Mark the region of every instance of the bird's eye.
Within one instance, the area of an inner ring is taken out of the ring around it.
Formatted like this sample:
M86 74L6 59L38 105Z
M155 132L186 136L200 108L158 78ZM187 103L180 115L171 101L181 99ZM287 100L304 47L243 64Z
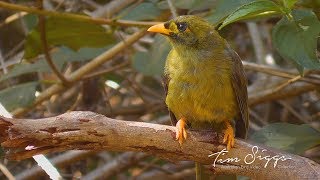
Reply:
M184 32L187 28L187 23L183 22L179 23L176 23L177 27L180 32Z

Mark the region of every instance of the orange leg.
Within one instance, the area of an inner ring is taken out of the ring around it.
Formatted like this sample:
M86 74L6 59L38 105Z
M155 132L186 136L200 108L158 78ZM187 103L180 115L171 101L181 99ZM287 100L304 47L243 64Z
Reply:
M180 145L182 145L183 141L187 138L187 133L185 127L186 123L185 118L181 118L176 124L176 140L178 140Z
M226 130L224 131L224 135L223 144L224 142L227 146L227 150L229 151L233 146L234 148L235 141L234 134L234 130L232 126L231 126L229 121L227 121L225 122L226 126Z

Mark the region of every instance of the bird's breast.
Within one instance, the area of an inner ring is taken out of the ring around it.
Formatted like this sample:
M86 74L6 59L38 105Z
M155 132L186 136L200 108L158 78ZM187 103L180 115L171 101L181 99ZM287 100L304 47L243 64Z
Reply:
M185 117L189 121L214 121L218 123L223 121L232 119L236 113L236 101L231 82L231 77L230 68L217 68L216 64L212 62L204 62L197 64L178 62L171 62L171 64L167 64L166 71L169 75L170 79L168 86L168 93L166 99L166 103L169 109L174 113L177 118Z

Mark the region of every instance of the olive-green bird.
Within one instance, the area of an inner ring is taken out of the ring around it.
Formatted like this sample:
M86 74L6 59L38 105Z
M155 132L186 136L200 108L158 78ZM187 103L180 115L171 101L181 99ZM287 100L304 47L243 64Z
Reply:
M165 70L166 103L170 113L171 118L177 129L176 137L181 145L187 137L187 133L185 129L186 124L196 129L223 129L224 135L224 142L227 146L227 150L234 146L234 134L233 121L235 122L236 136L241 138L245 138L247 133L248 125L247 81L240 57L231 49L226 40L221 37L212 25L200 17L188 15L186 16L180 16L167 22L150 27L147 31L160 33L168 37L172 47L166 61Z

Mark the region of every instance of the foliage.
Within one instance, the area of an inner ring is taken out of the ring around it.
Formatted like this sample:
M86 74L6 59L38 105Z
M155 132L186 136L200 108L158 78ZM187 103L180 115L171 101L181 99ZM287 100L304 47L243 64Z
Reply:
M320 64L319 59L316 57L317 39L320 32L320 23L318 19L311 10L297 10L293 9L296 2L296 0L284 0L280 2L275 2L267 0L257 0L243 5L239 7L225 19L219 29L235 21L249 19L258 17L262 15L267 16L278 14L282 14L282 18L274 28L272 35L273 41L276 48L283 57L294 62L302 74L304 68L313 69L320 69Z
M317 69L320 67L320 63L316 55L317 44L317 40L320 30L320 23L314 13L310 11L300 10L294 10L292 13L292 17L294 21L290 20L286 17L280 20L276 25L273 30L272 36L275 48L277 49L282 56L290 60L294 61L297 65L299 69L307 68L310 69Z
M137 52L133 57L133 67L140 72L144 73L146 75L156 75L161 76L163 73L163 69L165 62L166 57L169 52L170 45L169 44L166 40L166 39L158 35L155 39L153 44L151 45L150 52Z
M320 132L305 124L301 125L297 125L285 123L273 123L254 133L251 137L255 142L261 143L271 147L284 150L293 153L297 154L301 154L307 150L320 144Z
M36 82L29 82L27 83L21 84L8 88L4 90L0 91L0 95L1 103L10 111L11 111L19 107L24 107L28 106L34 101L35 97L36 87L38 83Z
M259 89L259 76L265 76L248 71L251 93L258 94L262 91L277 91L279 83L289 89L294 85L306 79L320 82L319 74L320 64L317 52L320 27L319 16L320 1L304 0L171 0L179 15L194 14L205 17L210 23L214 24L219 32L233 36L228 41L235 49L240 50L239 54L245 60L255 59L253 49L246 26L243 22L250 21L257 22L258 26L264 27L263 38L266 52L274 57L280 56L276 60L275 66L283 73L298 77L288 81L282 79L273 84L270 89ZM81 77L78 81L77 86L69 86L70 91L64 90L61 96L53 96L50 100L51 105L47 107L40 103L29 116L43 116L62 113L69 110L90 110L111 116L124 118L138 118L149 120L167 114L167 110L163 104L164 97L160 82L166 57L171 47L163 36L149 34L131 46L124 49L110 60L92 71L94 78ZM46 16L46 35L53 62L66 76L79 69L94 59L118 46L117 43L123 42L141 27L132 27L129 22L138 23L165 21L171 17L170 9L166 0L147 0L133 2L117 10L112 9L112 19L98 19L93 16L91 21L82 21L76 18L64 18L53 16ZM23 41L24 49L15 40L17 32L11 33L5 29L9 24L0 24L0 38L8 34L13 41L0 43L5 62L21 62L7 67L8 73L1 73L0 80L0 101L8 110L13 111L18 108L30 106L34 102L36 91L42 92L38 87L40 83L45 90L48 86L47 81L52 75L52 70L44 58L38 23L38 15L30 13L23 17L23 26L17 20L12 24L21 31L25 28L26 34L19 42ZM276 102L250 107L251 111L268 118L250 117L254 122L251 128L255 131L249 138L254 141L293 153L302 154L308 149L319 146L320 131L311 127L311 123L319 124L319 92L314 92L290 99L292 108L283 106L279 108ZM79 1L77 5L70 5L69 1L64 1L58 4L54 1L50 2L56 6L55 12L71 12L80 16L85 12L96 12L95 7ZM316 72L309 76L301 77L292 69L292 64L303 74L304 70L314 70L307 73ZM113 89L108 86L107 81L111 81L121 87ZM29 4L34 5L34 1L17 1L21 5ZM24 55L22 60L14 57L20 53ZM262 84L269 84L269 80L267 75ZM273 112L269 110L269 105L278 108ZM95 2L105 5L107 1L100 0ZM13 49L11 55L6 56L8 49ZM101 20L111 20L102 26ZM115 22L125 20L123 24ZM57 83L59 79L55 79L52 83ZM40 73L45 78L38 78ZM120 68L111 69L123 64ZM7 17L0 12L1 17ZM261 125L266 125L259 130ZM253 128L259 126L258 130Z
M53 46L56 45L63 45L68 47L74 50L78 50L82 47L103 47L110 44L114 43L114 38L111 31L107 32L102 26L80 21L67 19L63 18L49 17L46 21L46 27L45 27L47 38L48 44ZM30 32L26 38L25 50L24 57L26 59L30 59L35 57L42 53L43 49L41 44L39 30L36 28Z

